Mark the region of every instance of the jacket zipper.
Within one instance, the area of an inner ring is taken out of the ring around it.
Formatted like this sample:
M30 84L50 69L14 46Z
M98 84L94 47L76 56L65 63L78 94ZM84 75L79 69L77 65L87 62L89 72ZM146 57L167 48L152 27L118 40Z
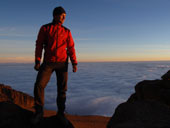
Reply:
M58 32L59 26L57 24L57 35L56 48L56 62L57 60L57 50L58 38Z

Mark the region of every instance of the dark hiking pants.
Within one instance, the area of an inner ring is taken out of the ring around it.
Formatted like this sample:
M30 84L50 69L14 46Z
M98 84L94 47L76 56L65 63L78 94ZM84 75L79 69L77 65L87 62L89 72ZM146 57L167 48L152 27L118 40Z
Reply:
M48 83L53 72L55 71L57 80L57 98L56 100L58 108L58 112L64 113L65 108L66 96L67 87L68 73L68 63L62 62L54 63L50 63L44 62L41 66L37 76L34 88L34 94L35 108L36 112L41 112L43 111L44 101L44 90L47 84Z

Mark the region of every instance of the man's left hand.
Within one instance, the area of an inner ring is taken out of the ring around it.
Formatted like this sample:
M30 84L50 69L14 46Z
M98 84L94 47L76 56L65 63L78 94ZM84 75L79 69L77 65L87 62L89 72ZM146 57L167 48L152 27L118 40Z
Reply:
M77 65L73 65L73 72L77 72Z

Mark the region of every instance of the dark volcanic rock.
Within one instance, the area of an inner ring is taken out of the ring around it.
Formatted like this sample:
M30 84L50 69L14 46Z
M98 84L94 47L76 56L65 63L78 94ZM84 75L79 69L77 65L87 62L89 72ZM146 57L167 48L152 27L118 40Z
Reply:
M34 113L33 112L26 109L27 108L32 108L34 104L34 100L33 97L29 96L29 95L22 92L17 91L12 89L10 86L6 86L2 84L0 84L0 128L54 128L74 128L71 122L68 119L69 124L64 124L59 121L56 117L57 116L47 117L43 117L42 121L37 124L38 125L33 125L31 124L31 120L33 116Z
M119 105L116 110L113 116L109 122L108 124L108 128L169 128L170 126L170 111L169 107L163 104L158 103L160 102L150 101L146 101L145 99L145 101L127 102Z
M164 80L170 80L170 69L167 73L160 77Z
M107 128L170 128L170 71L168 71L165 75L161 76L162 80L145 80L141 82L138 83L135 87L135 93L131 95L127 102L120 104L116 109L111 119L108 123Z
M74 128L74 127L70 121L68 119L69 124L63 124L58 120L56 116L53 116L45 118L35 127L38 128Z
M17 91L13 89L9 86L8 86L1 84L0 85L0 102L6 101L11 102L18 105L22 107L28 107L26 108L30 107L29 108L33 107L34 103L34 99L33 97L28 95L28 94L18 91Z
M33 112L23 109L17 105L14 104L9 102L0 102L0 128L29 128L31 126L29 121L33 114Z
M48 117L44 117L41 122L36 125L32 125L31 123L31 119L33 116L33 112L22 108L17 105L13 104L15 103L5 102L0 102L0 128L75 128L69 120L69 124L63 124L55 117L57 116Z

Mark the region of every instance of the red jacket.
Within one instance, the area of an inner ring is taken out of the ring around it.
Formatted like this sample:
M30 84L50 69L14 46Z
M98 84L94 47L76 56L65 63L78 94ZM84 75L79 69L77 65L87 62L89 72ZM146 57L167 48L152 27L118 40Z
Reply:
M44 61L47 62L66 62L67 60L67 54L69 54L72 64L77 64L76 55L74 45L74 43L70 30L66 28L60 24L48 23L50 24L43 25L40 29L36 42L35 55L35 60L37 61L41 61L42 53L43 48L44 50Z

